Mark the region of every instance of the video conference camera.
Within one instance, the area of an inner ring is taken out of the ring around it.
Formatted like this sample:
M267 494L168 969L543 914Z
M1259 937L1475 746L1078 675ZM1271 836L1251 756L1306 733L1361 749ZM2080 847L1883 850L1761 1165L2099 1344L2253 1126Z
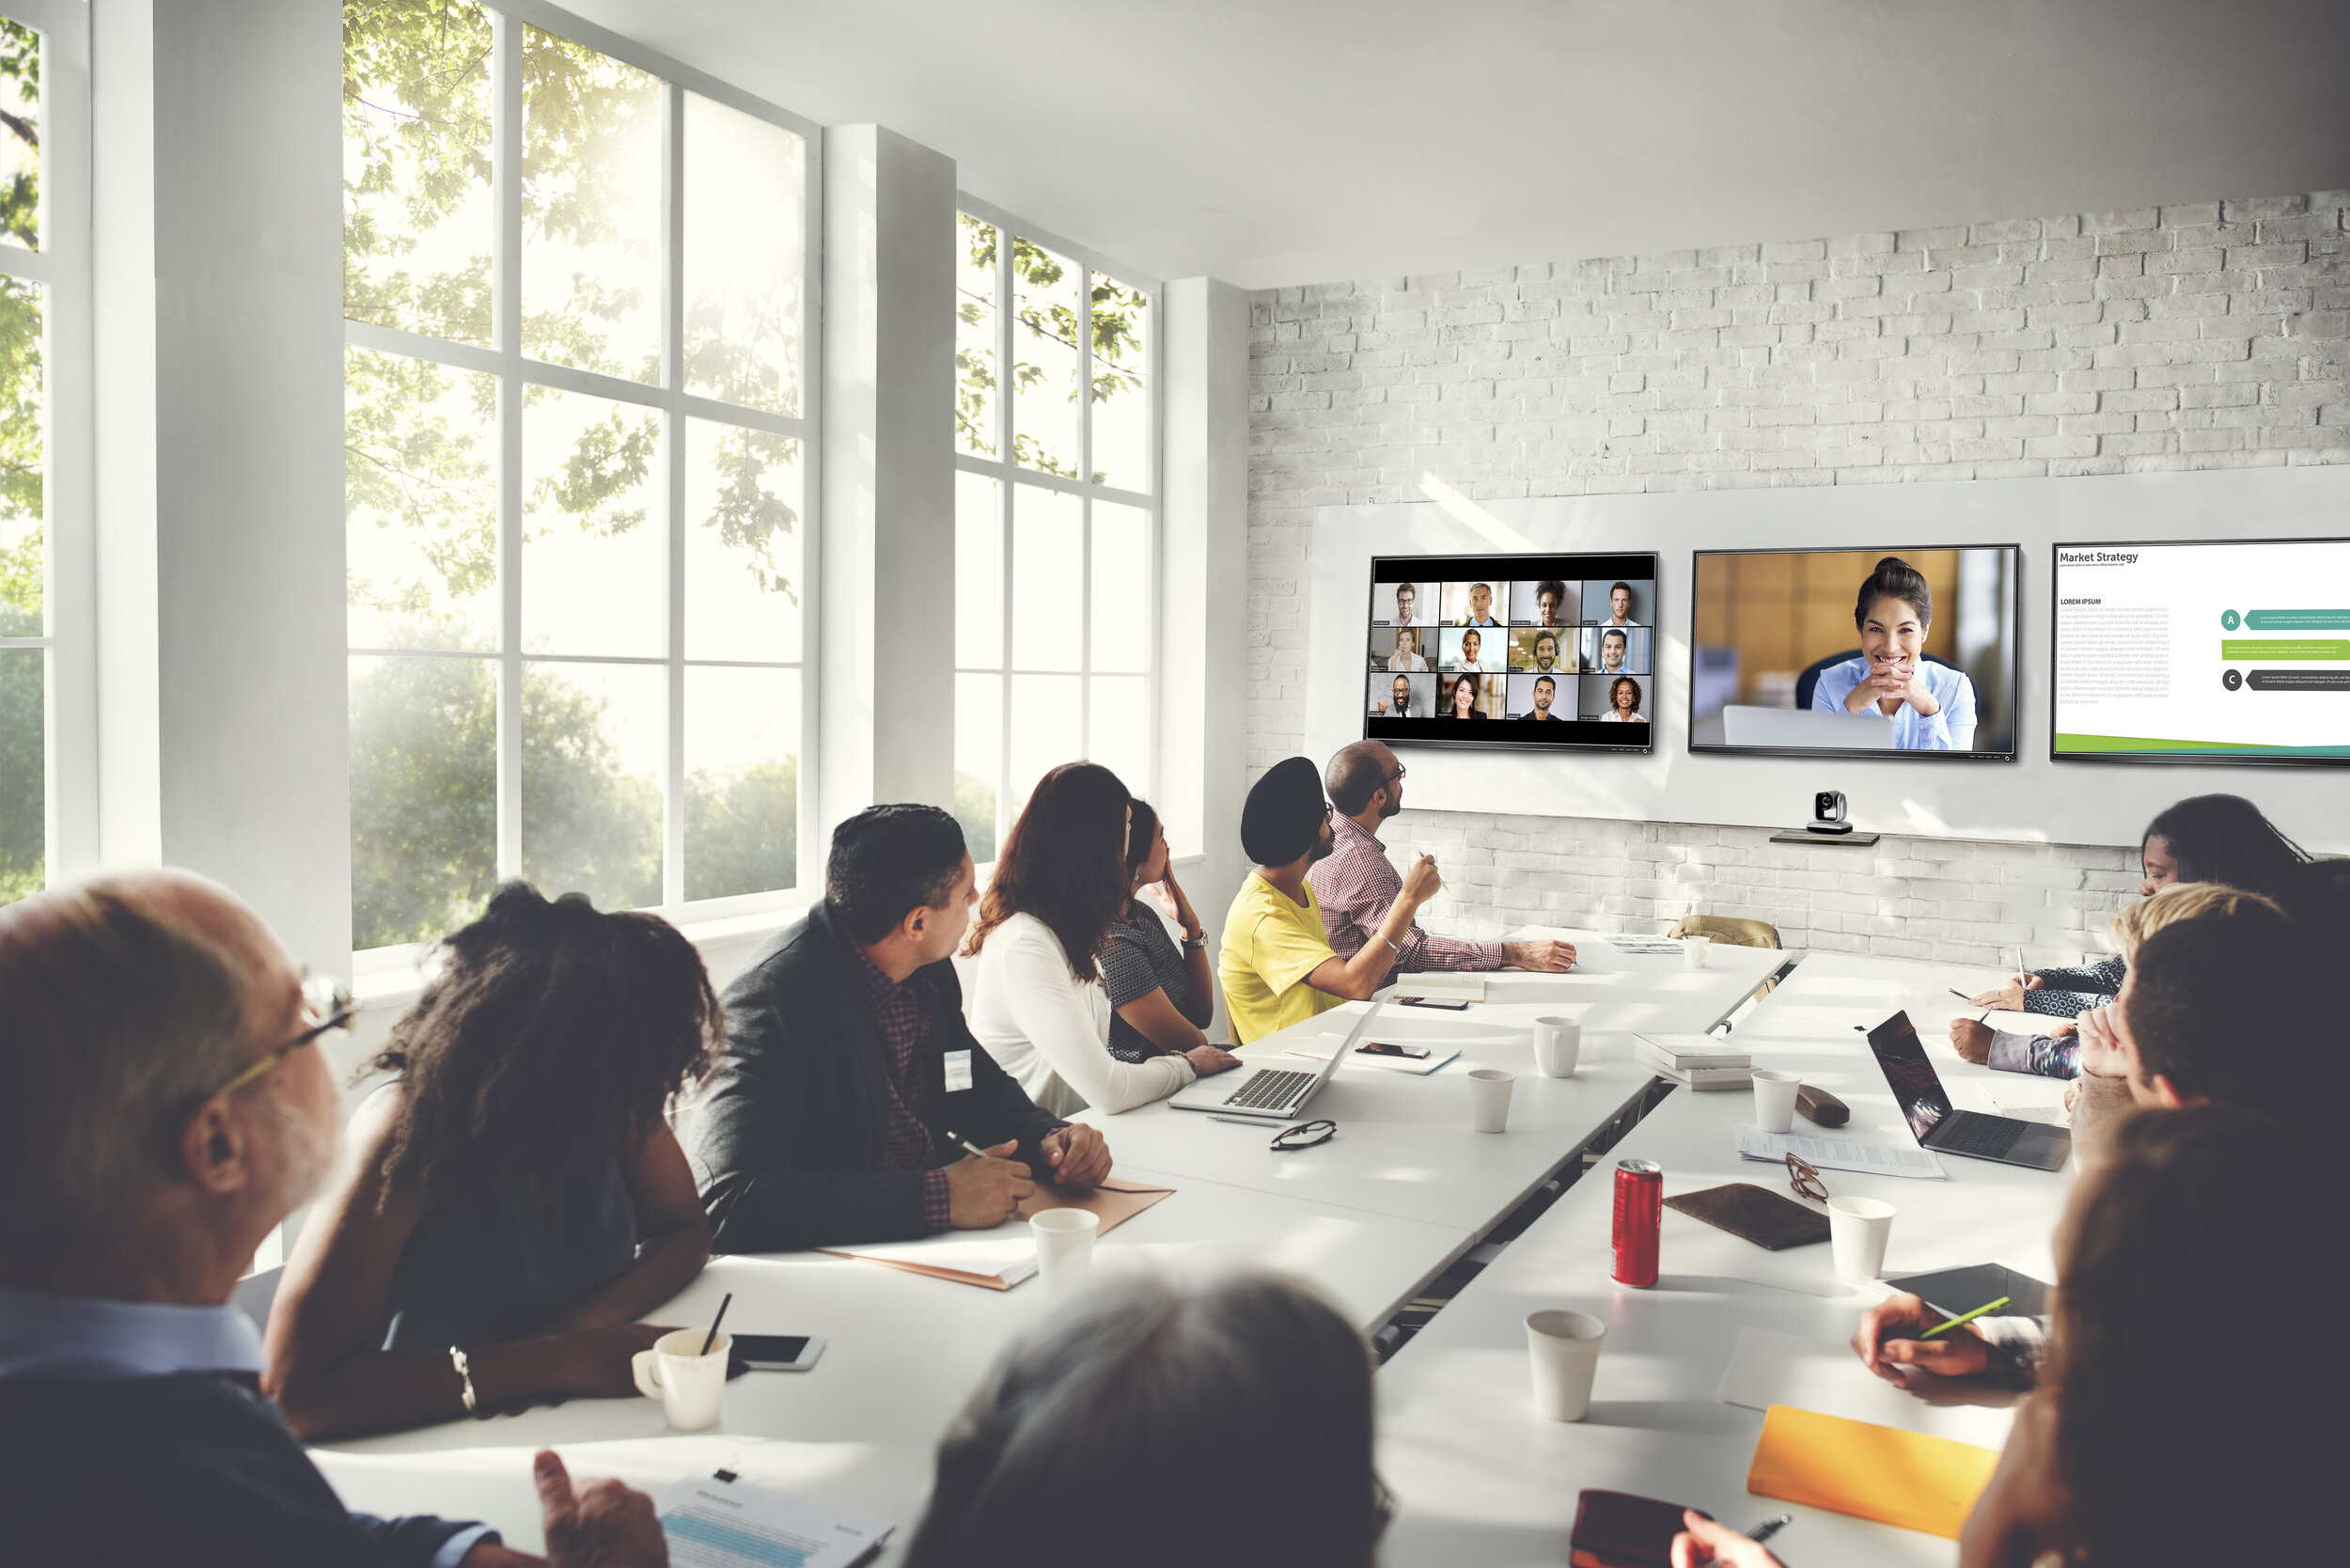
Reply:
M1846 796L1840 791L1821 791L1814 793L1814 819L1808 824L1807 831L1816 834L1834 836L1847 835L1854 831L1853 824L1846 820L1848 808Z

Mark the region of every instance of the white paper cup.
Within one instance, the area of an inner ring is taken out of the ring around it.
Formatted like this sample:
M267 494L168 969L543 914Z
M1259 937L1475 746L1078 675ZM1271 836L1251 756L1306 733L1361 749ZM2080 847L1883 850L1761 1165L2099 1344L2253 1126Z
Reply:
M1796 1108L1796 1098L1801 1080L1800 1073L1755 1069L1752 1073L1758 1124L1764 1133L1785 1134L1790 1132Z
M1693 970L1706 968L1711 942L1709 935L1692 934L1683 937L1684 966Z
M1831 1243L1836 1272L1847 1280L1863 1281L1874 1279L1880 1276L1896 1206L1877 1200L1856 1197L1831 1197L1827 1201L1831 1229Z
M1564 1077L1574 1075L1579 1059L1580 1026L1578 1021L1558 1017L1543 1017L1535 1020L1534 1032L1535 1056L1539 1070L1546 1076Z
M1514 1075L1505 1071L1491 1069L1474 1069L1467 1074L1471 1120L1476 1131L1499 1134L1505 1130Z
M1543 1309L1529 1313L1526 1319L1535 1411L1544 1419L1579 1422L1588 1415L1596 1365L1606 1331L1602 1320L1582 1312L1561 1309Z
M698 1353L710 1334L707 1328L676 1329L661 1337L650 1349L636 1353L632 1359L633 1379L640 1393L662 1401L671 1428L678 1431L700 1431L717 1424L721 1412L732 1338L721 1330L711 1342L708 1355Z
M1058 1208L1039 1212L1028 1221L1036 1247L1040 1276L1049 1289L1061 1289L1076 1283L1088 1273L1099 1227L1099 1216L1089 1211L1073 1208Z

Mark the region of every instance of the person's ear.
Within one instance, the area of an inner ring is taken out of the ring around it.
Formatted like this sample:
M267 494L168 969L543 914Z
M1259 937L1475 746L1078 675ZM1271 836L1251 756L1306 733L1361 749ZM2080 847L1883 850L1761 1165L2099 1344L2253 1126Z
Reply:
M249 1133L227 1096L215 1095L196 1109L183 1128L180 1151L181 1163L190 1180L208 1194L224 1195L243 1189L251 1179Z
M898 933L917 944L926 930L929 908L917 902L901 920Z
M2165 1108L2181 1108L2207 1104L2208 1096L2180 1090L2166 1074L2157 1074L2153 1075L2151 1082L2157 1103Z

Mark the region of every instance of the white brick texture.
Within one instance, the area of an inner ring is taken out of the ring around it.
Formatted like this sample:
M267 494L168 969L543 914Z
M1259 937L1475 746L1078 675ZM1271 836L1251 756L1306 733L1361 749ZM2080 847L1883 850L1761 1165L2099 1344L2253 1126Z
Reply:
M1281 289L1252 299L1248 697L1250 776L1298 747L1304 726L1305 577L1313 510L1324 505L1424 500L1432 478L1472 499L1674 490L2090 475L2350 461L2350 192L2341 191ZM2137 882L2127 851L1888 839L1873 851L1772 848L1759 830L1416 811L1402 819L1474 903L1432 919L1463 933L1536 918L1644 931L1691 909L1772 919L1790 946L1996 961L2001 943L2094 951L2114 899Z

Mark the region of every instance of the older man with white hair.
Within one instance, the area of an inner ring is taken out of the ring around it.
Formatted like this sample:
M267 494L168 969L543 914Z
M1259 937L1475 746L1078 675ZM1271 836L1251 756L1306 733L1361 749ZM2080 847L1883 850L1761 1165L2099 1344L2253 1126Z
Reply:
M260 1335L229 1296L262 1240L321 1184L332 1160L339 1113L335 1086L317 1042L348 1022L351 1003L337 985L308 979L257 914L224 888L187 873L154 871L100 879L0 907L0 1422L13 1451L0 1474L0 1508L13 1561L237 1565L241 1568L504 1568L543 1560L505 1547L490 1527L422 1516L386 1520L348 1513L264 1396ZM574 1492L559 1459L544 1451L536 1460L549 1558L559 1568L651 1568L668 1558L650 1499L611 1481Z

